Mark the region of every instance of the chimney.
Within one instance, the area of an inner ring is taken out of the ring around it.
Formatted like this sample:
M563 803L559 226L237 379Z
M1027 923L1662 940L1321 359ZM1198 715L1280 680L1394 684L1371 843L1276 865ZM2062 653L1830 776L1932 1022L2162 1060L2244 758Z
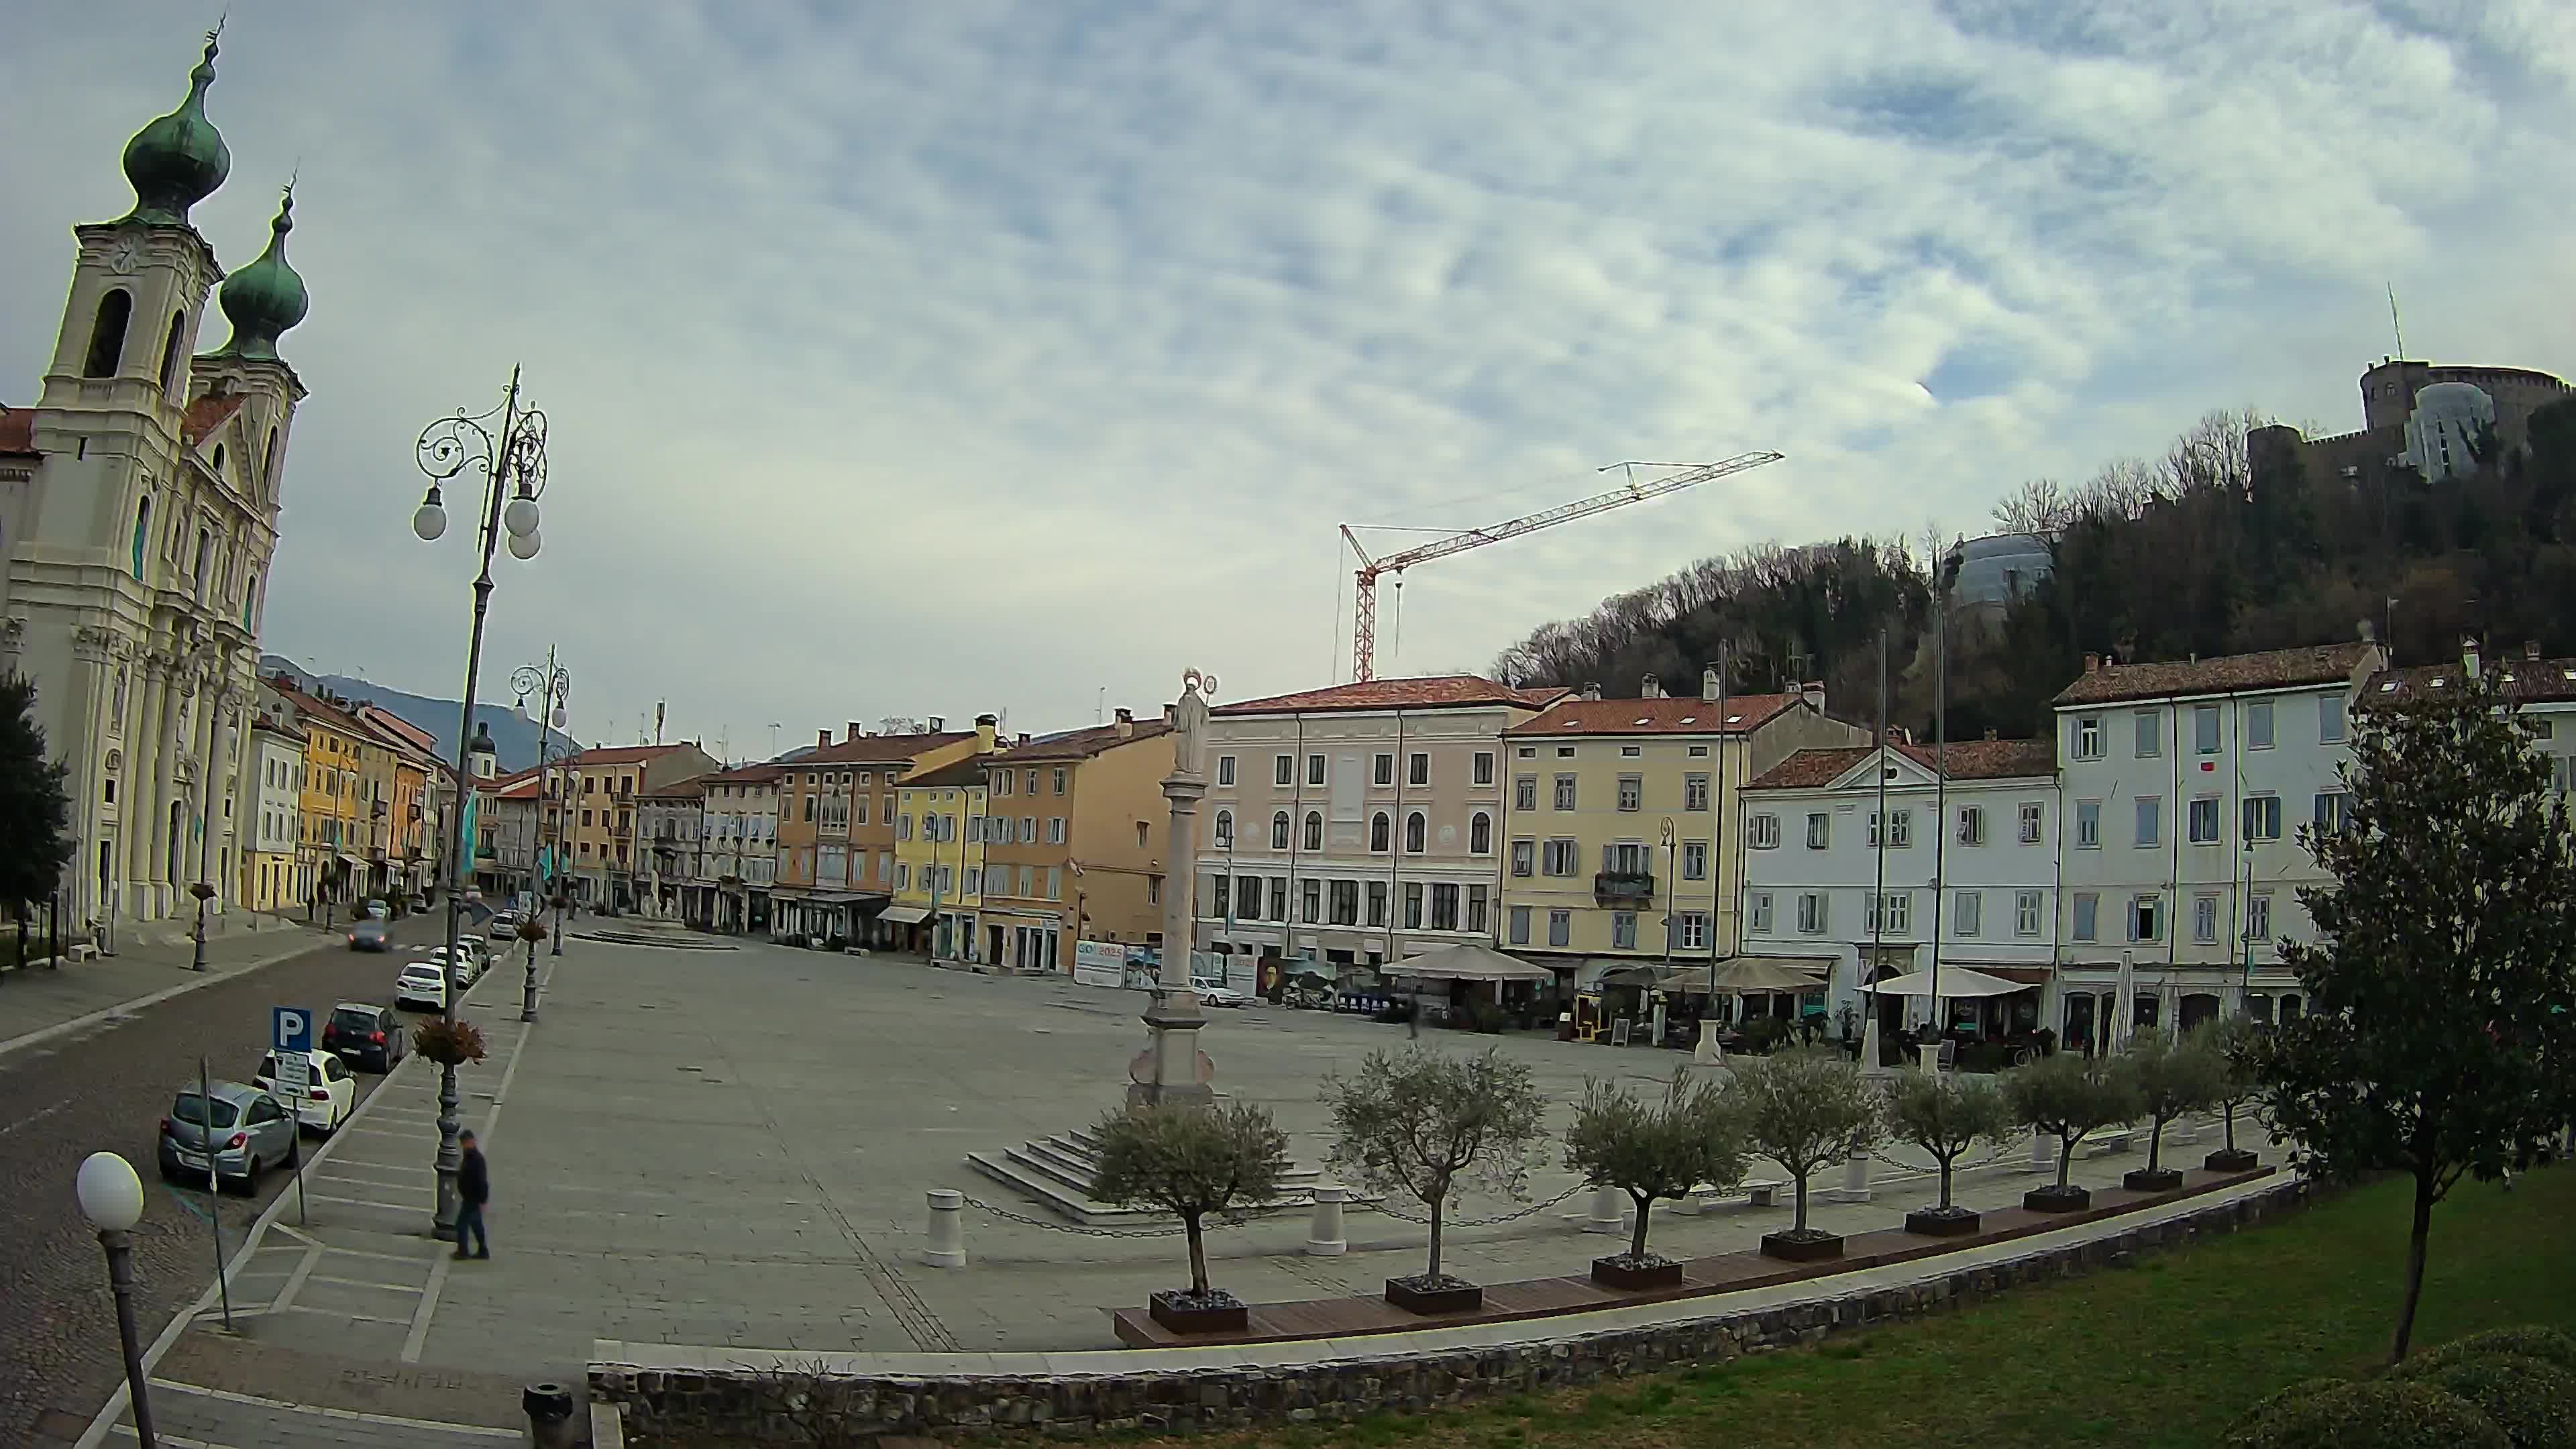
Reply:
M1031 737L1027 732L1022 732L1017 735L1016 744L1020 746L1025 746L1030 743Z
M2536 640L2525 641L2523 648L2523 657L2527 660L2536 661L2541 658L2540 646Z
M2101 666L2101 656L2094 652L2087 652L2084 656L2084 672L2088 675L2098 673Z
M1640 697L1644 699L1655 699L1663 697L1663 692L1658 675L1651 673L1643 675L1641 683Z
M1134 733L1134 720L1132 710L1122 707L1115 710L1115 728L1119 738L1131 738Z
M862 725L856 721L851 721L846 724L845 740L855 741L863 737Z
M2479 641L2473 636L2463 636L2461 643L2461 656L2465 678L2475 680L2480 674L2480 652Z
M1818 680L1805 682L1801 685L1801 694L1805 701L1820 713L1824 712L1826 702L1825 681Z
M2372 621L2365 618L2355 622L2358 640L2363 643L2368 644L2376 642L2375 637L2375 627Z
M1598 701L1602 698L1601 687L1598 682L1588 682L1583 688L1581 698L1586 701Z
M991 753L997 746L998 719L996 715L988 713L978 715L975 720L976 746L977 753Z
M927 733L943 733L945 728L945 717L932 716L927 719Z
M818 747L829 747L832 742L831 731L827 728L823 728L818 731Z
M1701 698L1703 702L1718 702L1722 694L1721 677L1717 668L1711 666L1703 669L1701 685Z

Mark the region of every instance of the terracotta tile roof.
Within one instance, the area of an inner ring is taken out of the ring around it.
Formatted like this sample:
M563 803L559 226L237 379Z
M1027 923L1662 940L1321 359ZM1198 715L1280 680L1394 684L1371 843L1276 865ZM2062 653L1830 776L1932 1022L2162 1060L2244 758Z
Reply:
M796 767L850 763L881 763L905 761L932 750L975 738L972 731L948 731L936 733L923 733L863 735L828 746L815 746L795 756L792 762Z
M2057 707L2332 683L2349 678L2374 646L2359 642L2326 646L2309 646L2188 661L2107 664L2083 674L2054 697Z
M919 775L903 779L899 784L904 788L922 787L945 788L986 784L986 766L996 756L988 755L971 755Z
M1031 762L1087 759L1115 747L1164 736L1170 732L1170 726L1160 719L1134 722L1131 734L1121 736L1116 725L1096 726L1039 738L1001 752L998 758L1008 762Z
M788 767L774 762L751 764L715 772L699 778L710 784L752 784L773 782L789 771Z
M593 747L574 755L569 762L574 765L615 765L645 763L685 747L682 743L625 747Z
M201 396L189 405L182 419L182 435L185 443L193 447L238 412L248 399L248 394L235 394Z
M490 791L497 799L512 800L534 800L538 798L541 785L534 768L514 775L499 777L492 781L485 782L484 788Z
M33 410L0 408L0 454L35 455L32 433Z
M326 725L344 733L363 736L368 734L356 718L343 709L304 690L284 677L272 676L263 681L269 688L301 712L319 716Z
M1554 685L1520 690L1478 675L1452 675L1375 680L1225 704L1210 711L1218 716L1294 713L1348 712L1397 709L1452 708L1504 705L1539 709L1569 692Z
M1505 731L1515 736L1712 734L1748 732L1798 704L1802 696L1794 694L1730 696L1722 705L1697 698L1601 699L1566 698L1549 706L1542 714Z
M2500 678L2509 701L2518 704L2576 700L2576 659L2525 656L2484 661L2484 669ZM2466 672L2460 662L2382 670L2363 691L2365 703L2455 687Z
M1936 759L1946 761L1948 778L1954 781L2046 777L2055 775L2054 740L1980 740L1953 742L1937 750L1933 746L1901 743L1892 747L1928 770L1936 769ZM1813 788L1825 786L1875 753L1872 745L1800 750L1749 783L1745 789Z
M712 775L698 775L670 783L658 789L637 791L637 799L678 799L703 798Z

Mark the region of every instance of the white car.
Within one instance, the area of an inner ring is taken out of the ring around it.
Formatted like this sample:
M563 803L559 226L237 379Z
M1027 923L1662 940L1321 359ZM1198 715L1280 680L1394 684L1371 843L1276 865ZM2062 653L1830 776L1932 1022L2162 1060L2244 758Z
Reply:
M460 945L454 959L449 958L448 948L443 945L428 948L425 958L449 964L453 985L460 990L471 987L489 967L489 955L476 949L475 943L468 941Z
M398 975L395 992L395 1003L398 1007L416 1005L428 1010L437 1011L445 1008L449 986L445 966L439 961L414 961L404 966Z
M307 1086L303 1097L295 1104L300 1127L324 1136L332 1134L354 1111L355 1088L353 1075L333 1051L308 1051ZM264 1056L252 1084L273 1096L278 1096L277 1073L278 1054L273 1051Z
M1252 1005L1256 998L1227 986L1201 985L1195 988L1199 1002L1203 1007L1216 1008L1238 1008Z

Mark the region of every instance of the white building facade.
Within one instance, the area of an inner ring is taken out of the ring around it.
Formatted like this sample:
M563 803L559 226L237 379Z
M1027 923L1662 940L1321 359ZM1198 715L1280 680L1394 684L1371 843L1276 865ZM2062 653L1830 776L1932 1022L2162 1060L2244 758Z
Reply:
M1478 677L1465 675L1369 681L1222 706L1211 712L1207 750L1210 789L1200 804L1194 910L1197 949L1309 963L1328 977L1373 968L1447 945L1494 940L1502 898L1504 781L1502 732L1566 693L1560 689L1520 690Z
M693 922L718 932L737 933L767 930L770 917L770 893L776 879L780 765L754 764L704 776L702 845L697 854L693 884L702 889L707 914Z
M1932 747L1903 744L1801 750L1758 777L1742 792L1745 841L1744 954L1807 966L1821 975L1829 1021L1857 1030L1868 1006L1859 987L1866 981L1939 967L1970 969L2024 985L2013 995L1954 1002L1952 1025L1973 1022L1991 1036L2044 1025L2046 991L2057 951L2057 781L2048 741L1986 741ZM1929 1016L1927 1000L1890 998L1880 1003L1883 1026L1904 1027Z
M2298 835L2302 826L2335 827L2345 806L2338 770L2349 761L2352 715L2386 661L2367 638L2355 643L2178 662L2120 664L2087 655L2085 672L2054 699L2063 797L2058 840L2061 879L2059 996L2050 1023L2069 1044L2114 1039L2116 1019L2143 1028L2243 1013L2271 1021L2294 1017L2304 1008L2301 988L2280 957L2279 941L2309 939L2312 928L2296 892L2325 880ZM2118 1000L2124 961L2130 1000Z
M246 832L243 857L248 874L239 884L241 903L248 909L282 913L311 900L307 869L300 859L299 845L303 838L302 803L305 763L302 735L262 718L250 732Z
M204 110L216 49L210 40L183 104L138 132L123 153L137 205L118 221L75 227L78 247L58 340L33 409L0 410L0 665L35 679L48 746L67 767L78 855L64 882L66 904L114 938L121 926L164 921L193 911L189 883L221 881L216 906L235 898L254 751L246 747L264 585L273 551L287 438L305 388L275 350L278 337L305 315L306 293L283 255L292 197L275 218L268 252L229 278L187 213L225 180L230 158ZM232 335L219 350L195 353L209 295L218 280Z

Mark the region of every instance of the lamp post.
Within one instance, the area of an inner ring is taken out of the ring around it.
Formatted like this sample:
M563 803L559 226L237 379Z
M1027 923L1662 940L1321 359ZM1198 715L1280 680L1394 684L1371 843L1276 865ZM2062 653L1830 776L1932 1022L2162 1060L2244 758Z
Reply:
M482 471L485 491L478 517L479 572L473 584L472 622L460 712L456 766L460 782L471 777L469 751L488 602L494 585L491 566L494 549L506 533L510 554L524 562L540 552L538 500L546 484L546 418L542 411L520 406L519 371L515 366L501 407L479 415L458 414L432 422L416 441L416 464L431 482L413 518L413 531L423 542L435 542L447 529L440 485L472 468ZM461 1162L456 1067L442 1063L433 1237L452 1237L458 1210L457 1180ZM463 840L464 811L456 811L447 862L447 961L454 962L460 947L461 899L456 870L468 844ZM456 992L442 991L441 1017L453 1022ZM498 414L498 434L486 424Z
M133 1167L115 1152L102 1151L91 1154L78 1169L75 1187L80 1210L97 1233L107 1258L136 1436L143 1449L155 1449L157 1442L150 1414L147 1381L133 1303L134 1280L129 1232L141 1219L145 1200L142 1185Z
M208 905L217 891L207 879L212 830L212 816L215 788L214 772L219 746L229 741L229 726L217 722L209 733L209 758L199 772L198 786L203 793L200 826L200 852L198 879L189 888L197 902L191 970L200 973L206 972L206 938ZM208 708L216 708L210 697Z
M538 851L547 861L546 895L553 895L557 913L550 955L562 956L563 900L567 888L563 884L562 820L558 817L555 848L547 855L546 811L561 809L552 794L557 756L553 733L568 720L569 672L557 663L556 651L551 645L544 668L531 664L513 671L512 687L523 708L530 695L541 695L545 704L539 713L540 729ZM523 1019L534 1019L534 945L530 945ZM542 914L547 901L543 894L537 900L536 913Z

